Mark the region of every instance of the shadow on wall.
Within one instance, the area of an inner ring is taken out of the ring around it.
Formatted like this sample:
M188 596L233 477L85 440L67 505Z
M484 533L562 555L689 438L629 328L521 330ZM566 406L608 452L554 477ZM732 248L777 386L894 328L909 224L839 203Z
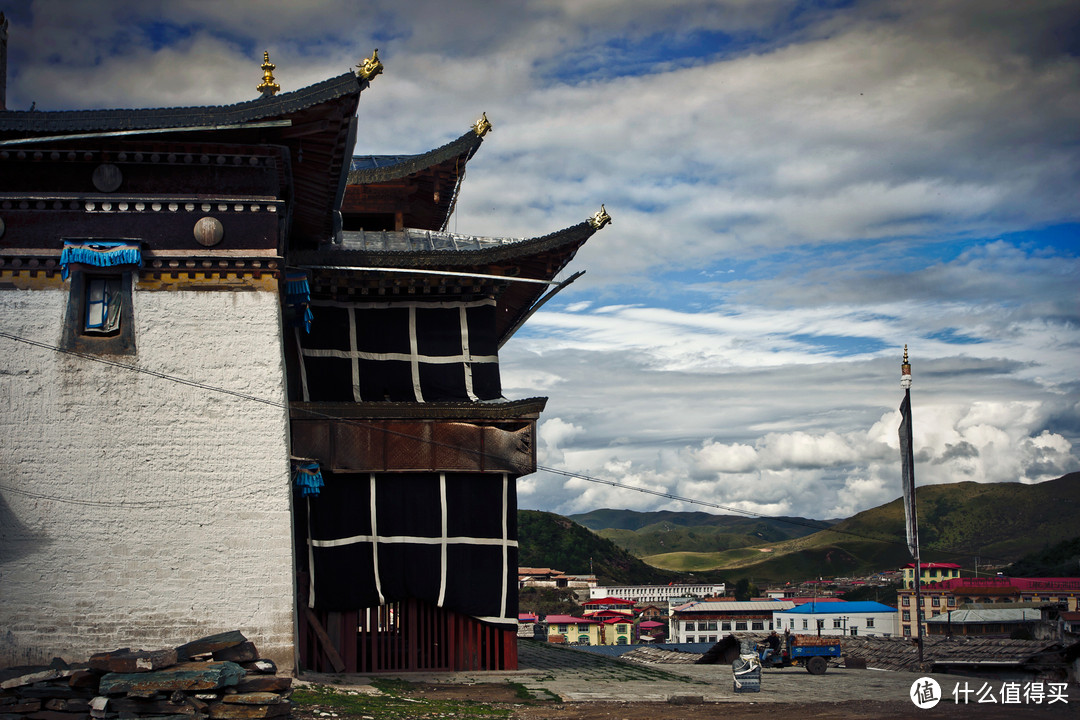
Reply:
M42 547L52 542L43 535L35 534L24 524L19 520L2 495L0 495L0 566L16 561L40 551Z

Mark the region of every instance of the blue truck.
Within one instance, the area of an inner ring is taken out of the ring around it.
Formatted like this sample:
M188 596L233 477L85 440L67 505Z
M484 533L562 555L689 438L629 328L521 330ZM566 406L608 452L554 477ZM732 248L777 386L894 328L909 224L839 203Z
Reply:
M783 637L777 636L779 641L777 649L773 650L768 642L757 645L757 652L763 668L781 668L793 666L803 666L810 674L819 675L825 673L828 666L828 658L842 656L840 637L825 637L785 633Z

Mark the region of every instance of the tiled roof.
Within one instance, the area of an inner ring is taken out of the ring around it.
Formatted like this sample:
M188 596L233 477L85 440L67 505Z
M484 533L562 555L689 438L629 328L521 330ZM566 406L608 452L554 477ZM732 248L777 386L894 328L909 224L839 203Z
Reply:
M1052 655L1061 650L1059 645L1042 641L1017 640L996 638L927 636L924 640L924 663L943 662L988 662L1020 663L1033 662L1048 654ZM910 638L849 636L842 639L842 650L845 657L852 657L866 660L868 668L920 672L917 644Z
M1064 665L1065 660L1080 644L1075 644L1067 648L1053 642L972 637L967 638L936 636L929 636L924 639L924 662L921 666L918 659L918 647L910 638L894 637L845 636L840 638L843 657L865 660L870 669L915 672L925 672L935 663L949 664L990 662L1000 664ZM763 643L768 633L740 633L739 638L751 644ZM721 640L717 647L726 641Z
M467 162L476 153L483 140L475 131L470 130L459 138L438 148L422 154L412 155L373 155L353 156L348 174L347 185L357 185L384 182L405 177L456 157L460 158L462 163Z
M212 125L238 124L284 116L361 90L368 84L349 72L295 91L223 106L198 106L167 108L46 111L0 111L0 134L24 133L30 135L47 135L86 132L98 132L190 127Z

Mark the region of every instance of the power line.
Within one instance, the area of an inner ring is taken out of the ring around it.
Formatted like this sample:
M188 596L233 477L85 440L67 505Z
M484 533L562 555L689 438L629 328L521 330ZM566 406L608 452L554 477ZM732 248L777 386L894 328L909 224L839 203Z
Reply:
M579 473L537 465L536 470L571 478L700 506L713 508L736 514L759 518L820 531L827 530L838 534L895 545L907 546L906 542L887 537L868 535L815 522L771 515L641 487ZM121 362L104 357L61 347L23 337L0 330L0 336L9 340L125 370L135 372L206 391L218 393L288 411L289 404L260 397ZM482 451L441 442L428 438L421 438L353 418L346 418L305 408L304 412L311 416L345 423L415 440L432 445L479 457L495 457ZM963 557L976 557L975 553L938 549L934 552ZM27 491L7 487L8 490L26 495ZM61 500L43 496L39 499ZM990 558L1004 562L1004 558ZM980 553L978 557L991 557ZM85 501L89 504L99 501Z

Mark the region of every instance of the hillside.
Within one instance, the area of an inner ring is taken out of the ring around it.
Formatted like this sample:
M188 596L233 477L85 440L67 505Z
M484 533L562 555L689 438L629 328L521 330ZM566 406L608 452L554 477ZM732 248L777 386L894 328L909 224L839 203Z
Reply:
M620 548L616 544L593 533L586 528L564 517L548 512L522 510L518 512L519 567L549 567L558 569L570 574L589 574L591 565L600 583L610 585L667 583L686 579L686 573L668 571L648 565ZM696 576L700 581L710 577Z
M1026 555L1002 570L1005 575L1017 577L1080 577L1080 535L1071 539L1063 541L1032 554Z
M808 535L837 521L819 521L795 517L760 518L735 515L717 515L701 512L679 512L663 511L649 512L603 509L569 517L575 521L610 540L637 557L674 552L711 552L755 546L763 543L778 542Z
M918 506L922 560L927 561L949 561L971 566L977 555L982 563L1003 564L1076 536L1076 519L1080 506L1080 473L1072 473L1061 478L1036 485L1013 483L984 484L969 482L919 487ZM823 531L786 541L708 553L663 553L643 558L655 566L674 571L722 570L729 582L746 576L759 582L864 574L900 566L911 561L904 539L904 515L902 501L897 500L860 513Z

